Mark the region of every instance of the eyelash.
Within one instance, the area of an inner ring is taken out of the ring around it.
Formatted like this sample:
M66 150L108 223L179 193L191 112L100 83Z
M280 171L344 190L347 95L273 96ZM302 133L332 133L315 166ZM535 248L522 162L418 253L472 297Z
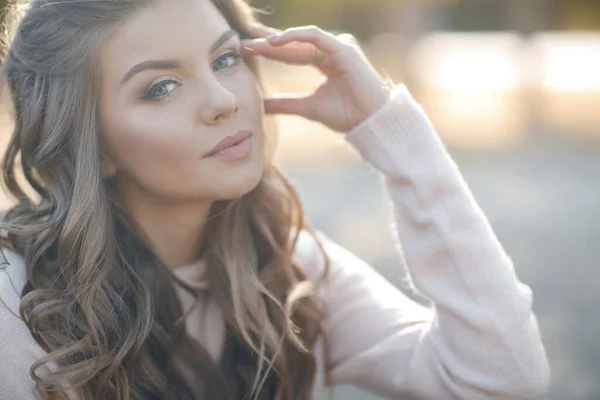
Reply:
M142 100L146 100L153 101L162 99L168 96L171 92L161 96L154 96L152 95L157 89L169 84L175 83L179 86L182 86L179 82L173 79L166 79L158 82L154 85L146 92L142 98ZM242 57L242 54L237 50L231 50L218 58L217 61L224 58L229 57L233 57L233 62L230 67L237 65L239 61Z
M242 54L237 50L232 50L224 54L216 60L218 60L228 57L232 57L233 59L233 64L230 66L234 66L237 65L238 61L242 58Z

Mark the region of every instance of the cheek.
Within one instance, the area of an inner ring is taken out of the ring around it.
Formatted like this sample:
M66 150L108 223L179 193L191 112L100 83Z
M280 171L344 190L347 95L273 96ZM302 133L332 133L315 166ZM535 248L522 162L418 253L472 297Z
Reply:
M107 124L104 136L115 161L118 165L121 172L134 177L143 184L152 185L152 181L168 180L180 175L183 168L192 161L199 158L200 151L192 140L192 135L189 127L185 126L184 119L174 116L170 118L160 117L156 114L142 112L125 117L112 123Z
M243 122L247 122L249 128L254 129L260 144L264 144L264 130L265 116L262 90L255 76L249 68L247 68L242 78L243 83L240 83L238 87L243 89L237 93L240 109L245 116Z
M264 112L262 92L258 81L252 70L247 65L243 65L242 69L237 78L232 82L233 86L230 90L234 87L236 88L235 93L240 103L240 109L243 105L253 117L258 117L262 118Z

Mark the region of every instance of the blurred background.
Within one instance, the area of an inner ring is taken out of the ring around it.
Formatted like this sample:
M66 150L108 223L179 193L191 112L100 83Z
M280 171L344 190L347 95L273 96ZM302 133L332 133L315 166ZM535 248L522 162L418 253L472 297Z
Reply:
M266 12L261 22L282 29L290 26L314 24L331 31L353 33L361 43L366 54L381 73L407 85L429 115L514 262L519 278L533 288L536 309L552 368L551 399L600 399L600 315L595 307L600 304L600 108L600 0L253 0L251 5ZM406 273L401 258L394 250L389 204L377 173L358 158L339 135L300 117L278 116L271 121L279 127L280 135L276 160L297 186L312 225L369 262L393 283L401 286ZM308 92L323 79L310 68L281 65L262 60L269 92ZM377 398L350 387L335 388L335 399L369 400Z

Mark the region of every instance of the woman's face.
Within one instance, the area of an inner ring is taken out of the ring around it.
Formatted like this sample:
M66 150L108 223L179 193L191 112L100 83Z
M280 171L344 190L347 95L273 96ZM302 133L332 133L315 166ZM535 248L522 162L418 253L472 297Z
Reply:
M126 21L104 45L101 51L100 115L109 168L115 170L121 191L136 198L147 196L157 201L210 201L240 197L255 187L261 177L263 168L263 105L256 77L240 56L239 38L210 0L162 0L143 10ZM251 131L251 138L239 145L236 153L206 156L222 139L241 131Z

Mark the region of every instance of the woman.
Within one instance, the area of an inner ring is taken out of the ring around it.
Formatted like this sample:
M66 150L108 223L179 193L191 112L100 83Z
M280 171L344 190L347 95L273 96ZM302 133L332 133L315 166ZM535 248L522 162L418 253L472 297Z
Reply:
M548 386L548 368L535 317L531 311L532 291L516 279L512 266L431 125L403 85L390 86L376 73L350 35L335 36L314 27L293 28L271 36L274 30L256 24L250 7L240 0L34 0L24 13L5 57L3 71L14 106L16 125L3 162L4 184L19 201L4 217L3 269L0 273L0 360L0 399L91 399L322 399L331 385L351 383L391 399L529 399L542 397ZM396 225L415 287L434 303L430 310L411 301L358 259L307 226L292 187L271 162L263 120L264 114L289 113L304 116L346 134L345 139L385 177L395 209ZM328 79L308 98L262 98L255 60L256 55L296 64L313 64ZM22 169L31 191L16 177Z

